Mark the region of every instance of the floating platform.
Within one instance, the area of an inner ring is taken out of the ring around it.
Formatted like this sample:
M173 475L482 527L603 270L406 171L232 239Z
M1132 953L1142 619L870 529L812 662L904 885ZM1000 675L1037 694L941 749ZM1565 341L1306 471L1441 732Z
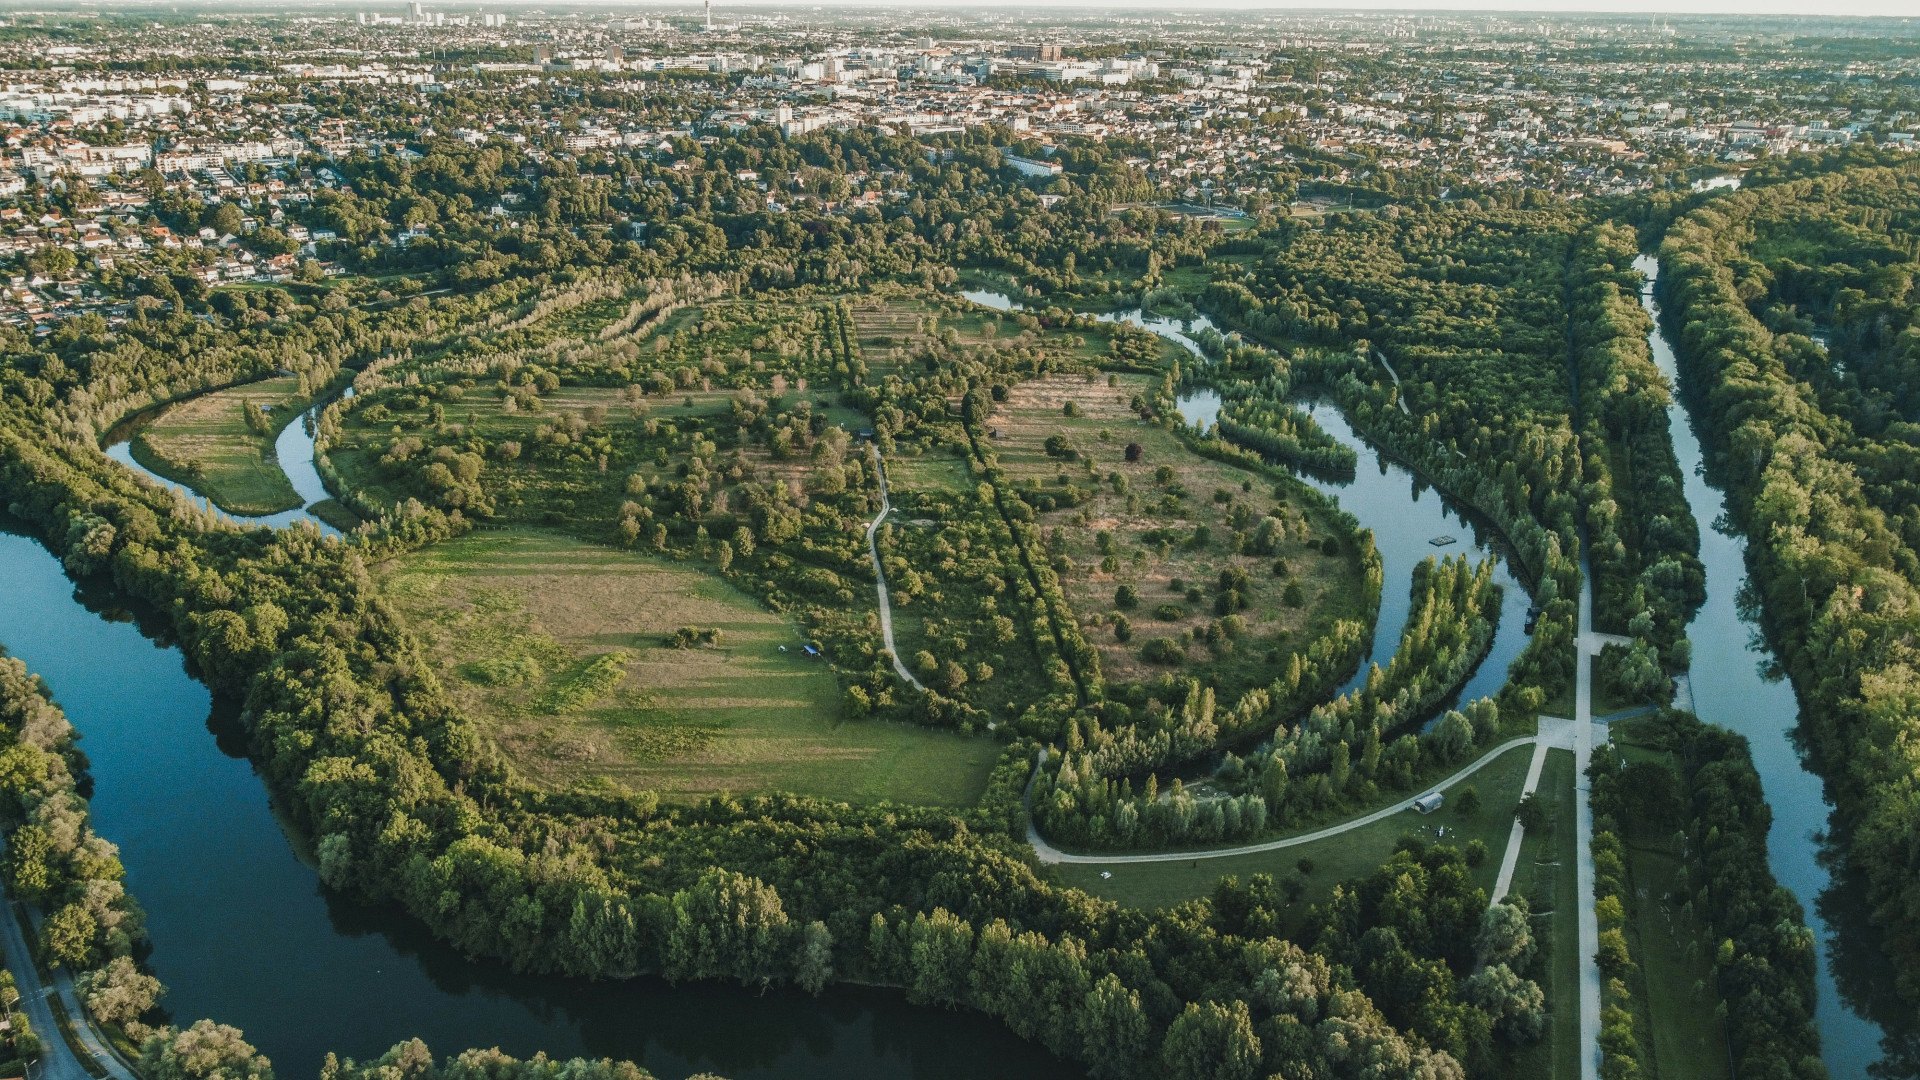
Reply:
M1452 545L1458 542L1456 537L1449 535L1441 535L1433 538L1428 541L1430 545L1437 547L1443 547Z

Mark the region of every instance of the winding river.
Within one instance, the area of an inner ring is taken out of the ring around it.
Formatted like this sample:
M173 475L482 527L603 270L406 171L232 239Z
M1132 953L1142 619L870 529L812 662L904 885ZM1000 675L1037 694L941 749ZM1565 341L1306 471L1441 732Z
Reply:
M323 887L300 838L285 829L247 758L235 703L217 699L190 675L163 618L96 579L76 583L18 521L0 516L0 643L44 677L79 732L92 765L94 826L120 847L129 887L147 910L154 972L170 987L164 1003L179 1023L207 1016L238 1027L289 1077L314 1076L328 1050L364 1059L417 1035L440 1053L495 1045L515 1055L586 1056L633 1060L669 1080L708 1070L739 1080L967 1080L984 1075L1037 1080L1083 1074L982 1014L913 1007L897 991L838 985L817 999L787 988L763 994L713 982L674 986L653 977L606 983L517 975L494 963L468 961L399 911L366 904ZM327 497L311 467L311 436L296 422L280 437L280 459L306 501Z
M1792 738L1800 710L1791 684L1762 674L1772 658L1757 627L1741 613L1737 598L1746 581L1745 540L1714 526L1725 514L1724 495L1708 482L1702 445L1681 393L1674 393L1668 421L1689 507L1701 527L1701 557L1706 569L1706 601L1687 629L1693 645L1689 682L1694 712L1702 718L1747 736L1773 818L1768 850L1774 876L1803 902L1816 937L1819 971L1817 1020L1828 1070L1836 1080L1866 1077L1877 1060L1882 1079L1917 1076L1912 1046L1918 1024L1907 1010L1874 992L1871 968L1885 963L1870 944L1874 933L1860 914L1866 907L1857 883L1836 881L1820 859L1832 809L1819 777L1807 770ZM1655 363L1675 388L1680 386L1676 354L1659 325L1652 285L1659 271L1656 259L1643 255L1634 264L1648 278L1641 302L1657 321L1650 339ZM1841 993L1840 979L1856 985Z
M313 405L283 427L275 440L274 451L276 460L302 502L300 507L269 515L240 515L221 510L207 498L189 486L163 476L140 463L133 455L131 438L138 433L139 424L125 425L115 430L105 451L109 457L150 480L189 499L204 509L221 514L239 524L283 528L300 520L317 525L324 535L341 535L339 530L310 512L311 505L330 498L315 462L315 425L322 410L333 399L329 398ZM354 389L348 386L340 396L351 397Z

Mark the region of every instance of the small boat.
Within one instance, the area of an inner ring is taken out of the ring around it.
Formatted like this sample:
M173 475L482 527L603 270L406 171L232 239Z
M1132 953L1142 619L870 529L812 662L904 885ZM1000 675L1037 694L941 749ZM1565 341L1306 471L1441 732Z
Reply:
M1445 547L1457 543L1457 538L1451 535L1441 535L1433 538L1428 541L1430 545L1437 547Z

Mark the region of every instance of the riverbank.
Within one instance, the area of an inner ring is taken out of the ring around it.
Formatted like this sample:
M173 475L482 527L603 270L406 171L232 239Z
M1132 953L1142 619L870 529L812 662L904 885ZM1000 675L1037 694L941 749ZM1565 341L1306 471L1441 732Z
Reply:
M706 1070L741 1080L852 1076L889 1080L968 1080L983 1060L1000 1075L1037 1080L1079 1072L981 1013L918 1009L896 991L833 985L817 999L795 989L754 990L707 981L674 985L653 977L601 983L512 973L503 964L470 961L399 910L354 899L322 884L305 838L285 830L249 760L237 703L215 699L189 672L164 620L99 580L73 581L20 524L0 518L0 586L11 600L0 608L0 640L43 676L85 739L95 788L90 804L97 830L119 844L128 884L147 909L153 969L169 987L168 1007L178 1016L211 1016L237 1027L288 1076L312 1075L329 1051L367 1060L414 1036L440 1047L497 1046L516 1056L626 1058L670 1079Z
M1771 650L1738 596L1747 585L1746 541L1739 535L1711 528L1702 530L1700 557L1707 574L1706 601L1687 628L1694 645L1688 678L1695 715L1746 736L1774 821L1766 846L1774 876L1800 900L1814 934L1819 1000L1815 1015L1822 1042L1822 1056L1832 1077L1865 1077L1882 1056L1886 1033L1842 993L1835 976L1834 953L1847 948L1824 900L1838 890L1822 849L1833 812L1821 778L1807 769L1795 741L1801 710L1791 683L1763 676L1776 665ZM1656 365L1675 389L1668 412L1674 450L1680 463L1685 497L1696 519L1707 523L1726 519L1725 495L1710 482L1694 402L1683 386L1677 355L1667 334L1654 293L1660 266L1651 256L1642 256L1634 265L1648 278L1641 301L1655 321L1650 340Z

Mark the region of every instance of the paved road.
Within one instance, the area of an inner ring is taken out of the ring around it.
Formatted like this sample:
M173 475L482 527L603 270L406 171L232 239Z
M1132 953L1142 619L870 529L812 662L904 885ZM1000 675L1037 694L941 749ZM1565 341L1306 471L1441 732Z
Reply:
M914 677L903 662L895 645L891 615L890 598L876 540L877 529L891 511L884 468L877 445L870 444L881 492L881 504L878 514L867 526L866 536L875 573L879 612L884 646L890 655L894 669L901 679L914 688L923 691L928 689Z
M1029 813L1028 839L1042 863L1109 865L1188 861L1267 852L1310 843L1368 825L1411 808L1420 795L1449 788L1512 749L1537 743L1537 737L1527 736L1513 739L1498 745L1474 762L1441 782L1401 801L1355 819L1306 834L1267 842L1230 848L1195 851L1124 855L1082 855L1059 851L1040 836ZM1032 792L1048 753L1044 747L1039 753L1026 793L1026 803L1030 812Z
M1401 382L1396 370L1392 366L1383 352L1376 349L1375 354L1379 361L1387 371L1397 391L1401 390ZM1396 392L1396 401L1403 414L1411 416L1410 409L1400 394Z
M1539 733L1523 790L1523 797L1536 791L1548 749L1556 748L1572 750L1575 741L1573 721L1542 715L1539 719ZM1511 826L1507 845L1491 896L1491 902L1498 903L1508 894L1516 870L1524 836L1524 828L1517 816Z
M56 969L51 987L42 983L31 959L32 955L9 903L0 897L0 946L5 950L7 967L13 974L21 999L18 1008L25 1013L43 1048L43 1058L35 1065L34 1080L92 1080L90 1075L63 1038L54 1018L49 999L58 994L83 1044L106 1069L113 1080L138 1080L108 1049L86 1021L66 970Z
M1595 871L1591 844L1593 824L1587 771L1595 738L1592 711L1592 658L1604 646L1604 636L1593 633L1591 615L1592 597L1590 568L1582 558L1583 585L1579 601L1575 708L1576 804L1576 861L1578 896L1578 946L1580 962L1579 1017L1582 1080L1597 1080L1601 1055L1598 1039L1601 1014L1601 981L1597 965L1598 929L1595 908Z

